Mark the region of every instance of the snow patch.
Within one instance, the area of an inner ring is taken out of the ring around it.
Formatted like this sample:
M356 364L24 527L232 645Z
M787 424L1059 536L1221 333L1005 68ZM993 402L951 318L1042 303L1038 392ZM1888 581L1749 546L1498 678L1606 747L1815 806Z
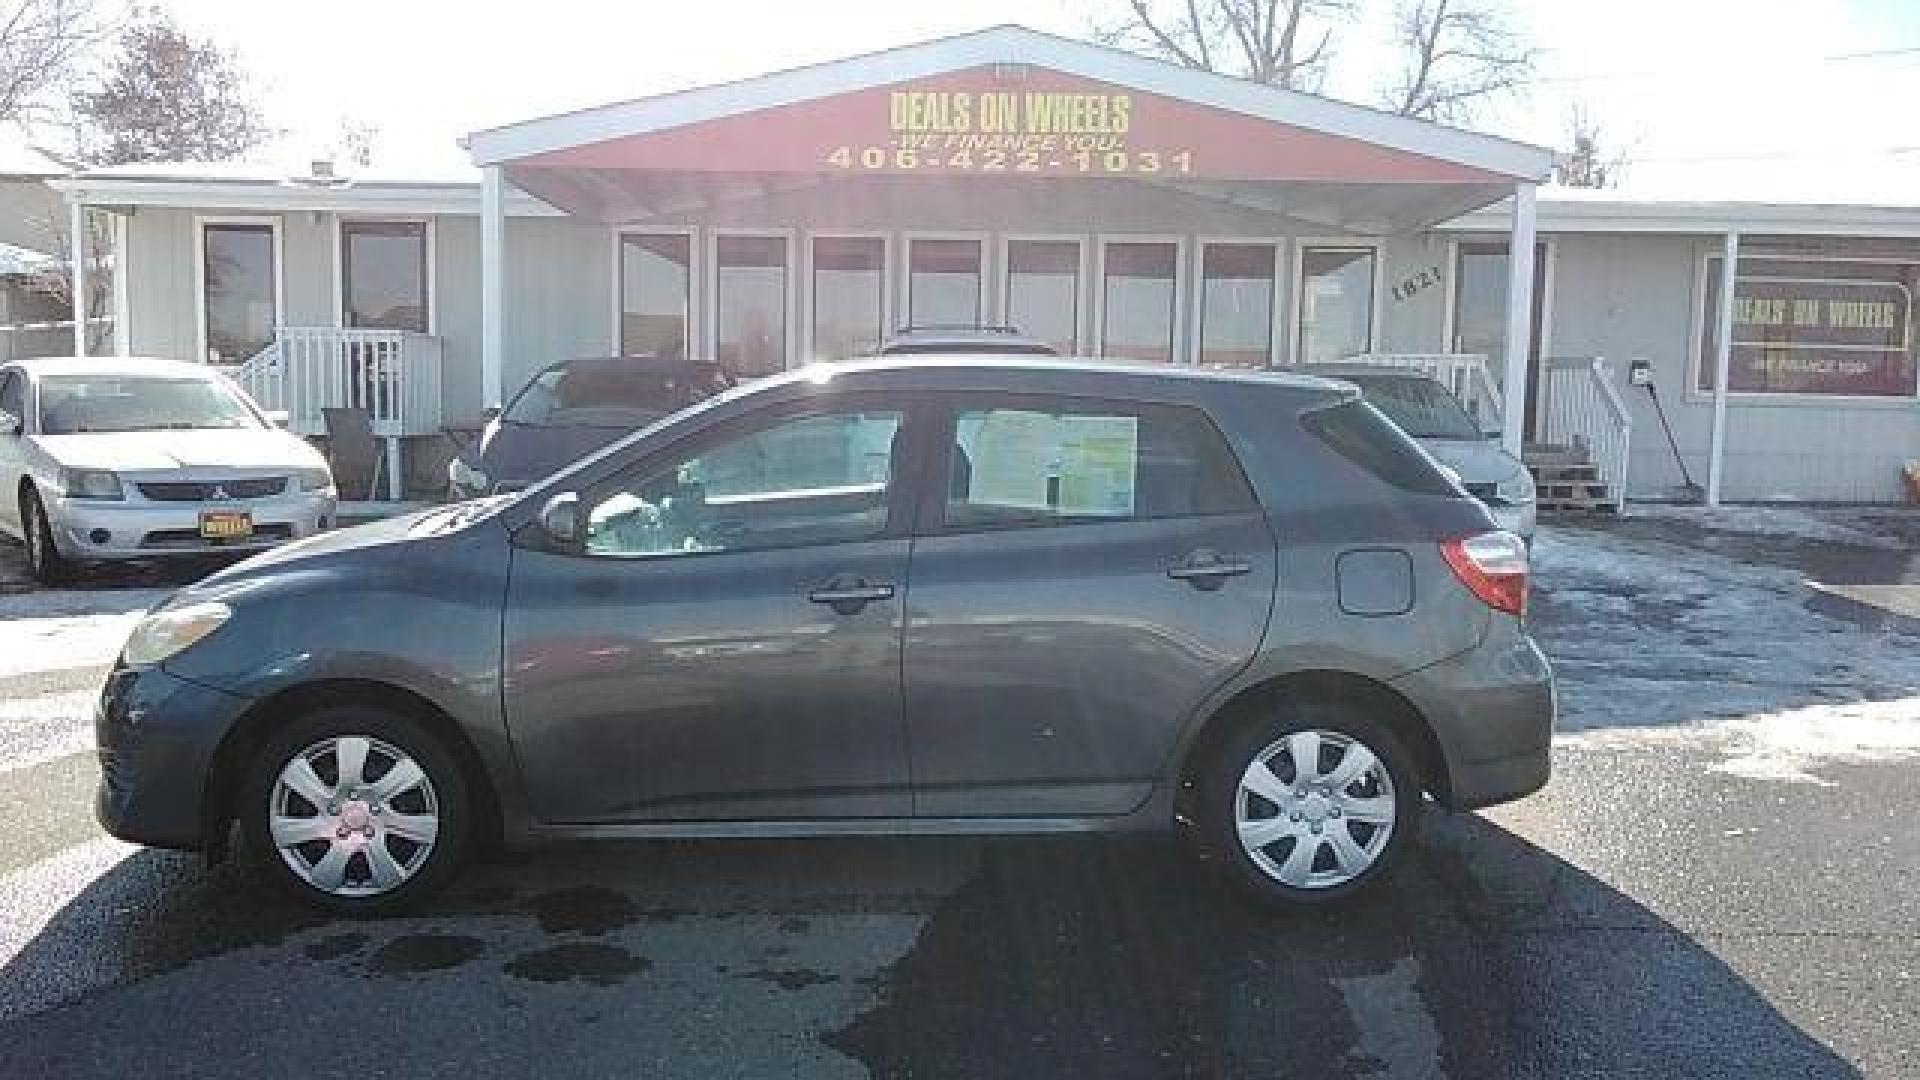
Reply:
M1798 508L1770 506L1732 506L1708 507L1691 505L1635 504L1627 509L1625 516L1688 522L1707 530L1806 540L1867 548L1894 550L1907 546L1903 541L1863 530L1834 520L1833 516Z

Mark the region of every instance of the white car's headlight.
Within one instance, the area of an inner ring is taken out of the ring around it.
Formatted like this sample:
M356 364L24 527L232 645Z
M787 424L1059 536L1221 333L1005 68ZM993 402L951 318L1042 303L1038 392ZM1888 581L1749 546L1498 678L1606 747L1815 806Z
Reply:
M294 474L297 487L300 491L319 491L334 488L334 480L328 468L322 467L298 469Z
M152 612L135 626L122 653L122 659L128 666L144 666L159 663L181 652L214 632L231 617L232 609L223 603L210 601Z
M69 498L118 501L124 499L123 485L118 475L109 470L75 469L69 468L62 471L62 485Z
M1522 469L1499 483L1496 488L1496 494L1503 501L1510 504L1519 504L1532 502L1535 498L1535 489L1533 477L1529 470Z

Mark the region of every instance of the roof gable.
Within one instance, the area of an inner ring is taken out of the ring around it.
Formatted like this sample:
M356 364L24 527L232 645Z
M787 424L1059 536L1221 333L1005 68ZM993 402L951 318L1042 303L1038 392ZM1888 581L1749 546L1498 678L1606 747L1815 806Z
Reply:
M1328 157L1349 166L1387 161L1376 154L1396 155L1402 172L1410 156L1432 164L1426 175L1415 169L1406 178L1434 182L1482 182L1496 178L1542 180L1552 165L1550 150L1202 71L1013 26L1002 27L725 84L594 108L474 133L464 141L476 164L586 163L611 152L604 145L627 139L670 154L687 153L685 141L695 125L723 133L722 145L742 139L726 121L785 108L808 124L835 118L836 100L871 110L875 92L883 102L894 92L1137 95L1174 124L1189 120L1226 139L1228 154L1254 155L1233 169L1272 168L1283 157L1293 176L1312 178L1301 156ZM1245 140L1247 118L1268 122L1274 160L1262 164L1253 148L1232 145ZM1222 129L1222 117L1238 121L1238 131ZM754 124L757 139L770 138L765 124ZM794 147L784 145L772 161L784 161ZM1326 179L1358 179L1336 168Z

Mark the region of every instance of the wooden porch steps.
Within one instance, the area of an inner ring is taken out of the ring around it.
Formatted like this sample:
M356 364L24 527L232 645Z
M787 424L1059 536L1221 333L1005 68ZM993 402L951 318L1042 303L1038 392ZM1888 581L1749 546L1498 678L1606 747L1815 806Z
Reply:
M1529 445L1523 452L1523 460L1534 474L1538 510L1542 513L1573 514L1611 514L1618 511L1610 487L1602 478L1597 465L1590 460L1583 446Z

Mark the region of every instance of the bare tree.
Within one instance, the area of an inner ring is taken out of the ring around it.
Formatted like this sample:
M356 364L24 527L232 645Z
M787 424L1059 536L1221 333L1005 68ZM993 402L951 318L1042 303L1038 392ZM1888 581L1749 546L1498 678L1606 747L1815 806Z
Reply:
M1628 163L1625 151L1617 151L1610 154L1603 151L1602 129L1591 118L1583 106L1574 105L1569 118L1569 148L1557 160L1554 169L1554 181L1563 186L1594 189L1617 187Z
M121 34L117 53L98 87L75 95L80 157L94 165L166 160L217 161L238 158L276 134L266 124L250 90L248 77L235 55L212 42L188 36L156 9L147 9Z
M113 30L115 17L102 15L95 0L8 0L0 4L0 120L23 122L38 121L58 101L84 56Z
M1531 78L1538 55L1510 24L1502 0L1398 0L1394 16L1394 36L1403 53L1401 73L1383 89L1383 103L1403 115L1444 122L1466 122L1488 99L1520 89Z
M1094 32L1103 42L1155 55L1187 67L1234 75L1257 82L1291 89L1316 90L1325 76L1337 32L1354 16L1357 0L1125 0L1126 13L1118 24Z
M374 161L374 148L380 137L380 128L376 123L349 116L341 116L337 124L335 153L344 165L363 170L369 168Z

